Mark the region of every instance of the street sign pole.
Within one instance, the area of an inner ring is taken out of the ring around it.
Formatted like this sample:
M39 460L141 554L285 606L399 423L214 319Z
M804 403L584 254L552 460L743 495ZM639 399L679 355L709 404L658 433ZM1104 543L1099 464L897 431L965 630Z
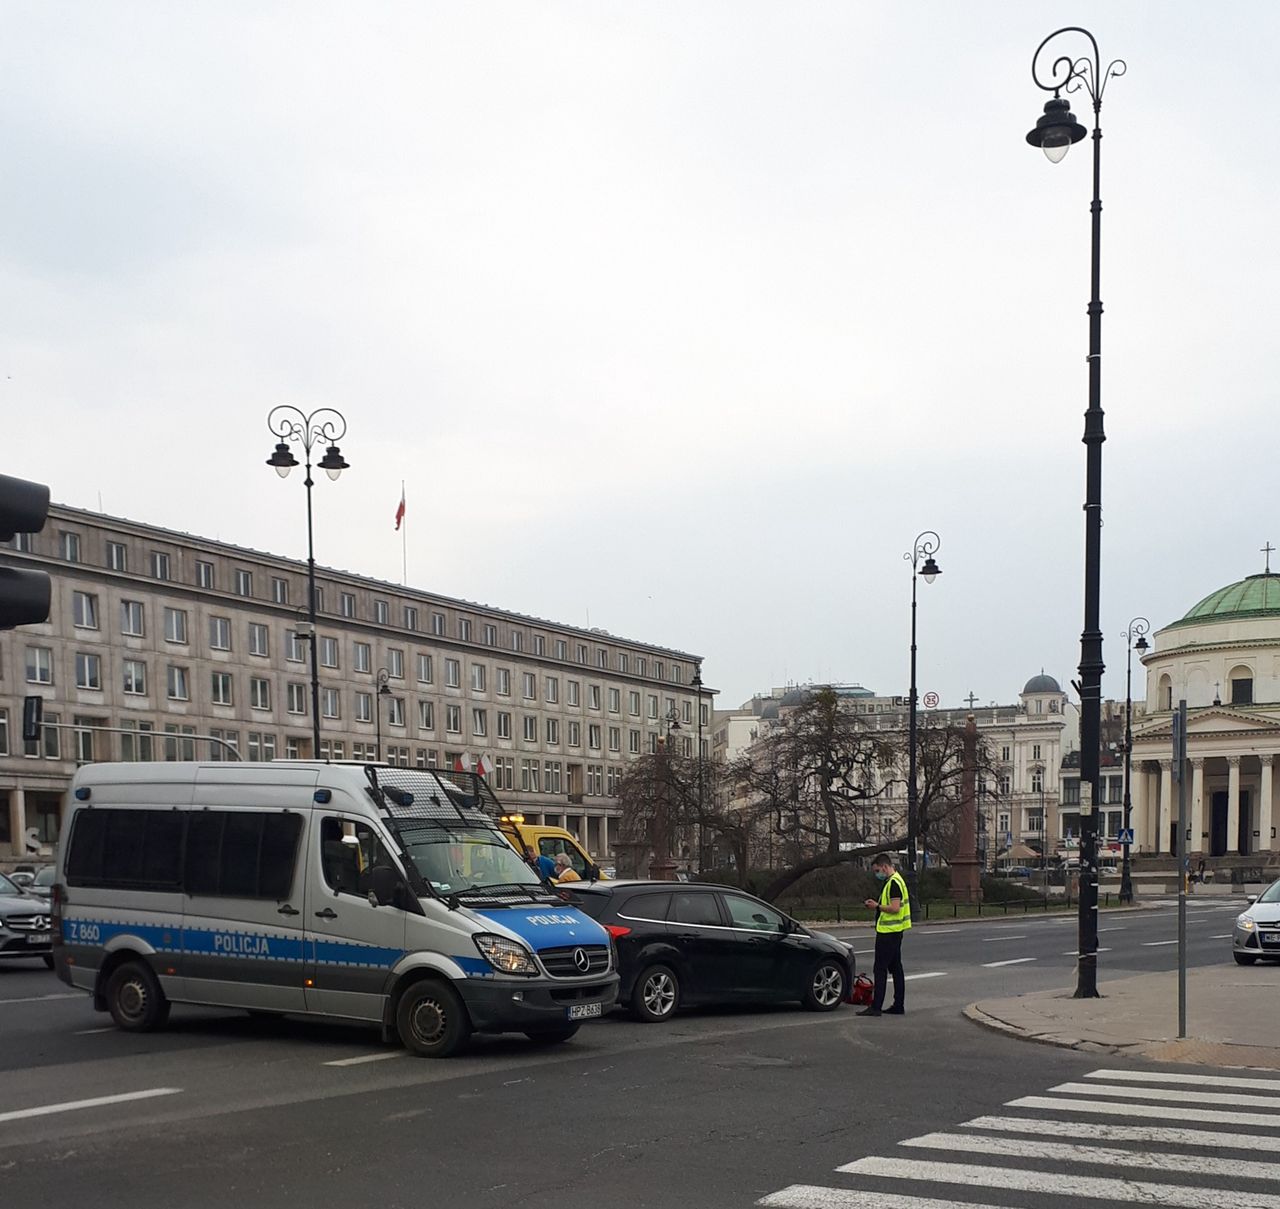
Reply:
M1173 718L1173 776L1177 783L1178 811L1177 851L1179 876L1178 901L1178 1038L1186 1038L1187 1004L1186 1000L1187 948L1187 804L1185 769L1187 746L1186 736L1187 703L1182 699Z

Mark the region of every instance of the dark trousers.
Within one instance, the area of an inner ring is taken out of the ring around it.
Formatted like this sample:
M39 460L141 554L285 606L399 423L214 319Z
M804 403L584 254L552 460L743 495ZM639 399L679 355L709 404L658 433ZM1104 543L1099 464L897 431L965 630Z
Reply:
M878 1009L883 1009L888 977L892 975L894 994L893 1007L905 1008L904 971L901 958L903 932L885 933L877 932L874 953L874 995L872 1006Z

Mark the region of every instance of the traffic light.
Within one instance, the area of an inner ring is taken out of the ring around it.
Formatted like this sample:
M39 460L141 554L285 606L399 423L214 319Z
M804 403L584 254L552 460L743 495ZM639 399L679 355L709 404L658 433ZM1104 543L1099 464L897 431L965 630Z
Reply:
M0 629L10 629L16 626L44 622L50 617L51 583L48 573L5 566L0 568ZM34 533L43 530L49 508L50 494L47 486L0 474L0 542L7 542L19 533Z

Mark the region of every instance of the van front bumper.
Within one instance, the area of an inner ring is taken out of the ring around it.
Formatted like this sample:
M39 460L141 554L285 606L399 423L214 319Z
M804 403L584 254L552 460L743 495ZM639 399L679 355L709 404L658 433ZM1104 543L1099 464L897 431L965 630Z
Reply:
M571 1007L599 1004L602 1015L616 1003L619 979L615 972L607 977L594 980L588 984L565 984L534 980L522 982L465 979L453 983L465 1004L475 1031L485 1033L561 1028L573 1023L568 1013Z

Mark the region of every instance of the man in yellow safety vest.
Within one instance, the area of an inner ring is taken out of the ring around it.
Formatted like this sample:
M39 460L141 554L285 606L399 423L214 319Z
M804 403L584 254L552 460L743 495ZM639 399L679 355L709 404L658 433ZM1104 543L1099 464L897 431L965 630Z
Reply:
M879 900L869 898L864 901L866 906L877 911L874 959L874 993L871 1005L859 1012L860 1016L879 1016L886 1013L900 1015L905 1011L904 972L901 957L903 935L911 926L909 895L905 881L895 868L893 859L888 853L880 853L872 861L872 873L883 885ZM889 975L893 979L894 996L891 1007L882 1009Z

